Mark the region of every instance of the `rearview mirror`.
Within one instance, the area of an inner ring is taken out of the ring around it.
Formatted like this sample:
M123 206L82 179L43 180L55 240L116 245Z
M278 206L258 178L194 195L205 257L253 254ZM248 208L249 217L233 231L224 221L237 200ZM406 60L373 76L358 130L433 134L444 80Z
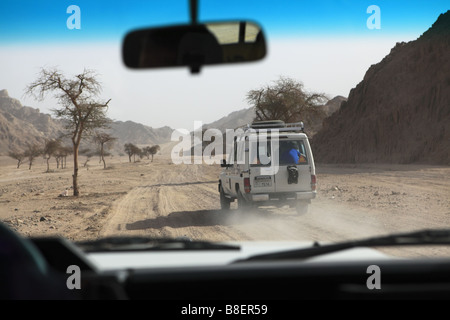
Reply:
M188 66L194 74L199 72L201 66L208 65L256 61L265 57L266 53L265 39L261 28L253 22L240 21L183 25L136 30L127 34L124 40L122 50L123 62L127 67L136 69L147 68L159 68L179 66Z

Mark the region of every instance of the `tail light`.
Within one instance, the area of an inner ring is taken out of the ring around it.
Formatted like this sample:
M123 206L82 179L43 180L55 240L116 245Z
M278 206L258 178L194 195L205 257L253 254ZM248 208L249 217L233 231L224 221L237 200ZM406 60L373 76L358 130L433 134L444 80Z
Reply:
M311 175L311 190L314 191L316 190L316 175Z
M250 182L250 178L244 178L244 189L245 193L250 193L251 189Z

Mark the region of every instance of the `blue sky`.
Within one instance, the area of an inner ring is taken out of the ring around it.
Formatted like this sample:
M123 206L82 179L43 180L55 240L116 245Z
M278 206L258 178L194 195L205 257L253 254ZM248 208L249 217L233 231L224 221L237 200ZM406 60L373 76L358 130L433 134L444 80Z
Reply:
M231 0L224 1L212 0L204 0L200 2L199 20L252 19L260 22L269 36L304 35L368 35L370 31L365 23L369 15L365 10L371 5L377 5L381 11L381 29L378 33L394 35L392 34L418 33L429 27L439 14L450 9L449 0L418 1L390 0L342 0L302 1ZM188 22L188 0L141 1L59 0L1 0L0 5L0 42L40 41L44 39L52 41L79 41L84 40L107 41L120 39L128 29L142 26ZM68 5L77 5L81 11L81 30L68 30L65 22L69 16L66 12Z
M326 93L331 97L338 95L348 96L350 90L360 82L371 65L380 62L397 42L414 40L430 27L440 14L450 9L449 0L417 1L367 1L359 0L337 1L288 1L200 0L199 21L238 19L252 19L261 24L268 38L268 57L263 61L246 65L204 68L199 76L191 76L187 69L136 71L126 69L121 62L120 50L121 40L127 30L141 27L189 22L188 1L155 0L125 1L121 2L94 0L54 0L50 1L32 0L0 0L0 89L7 89L11 96L20 100L23 105L32 106L46 113L56 107L56 101L50 97L41 102L23 95L24 89L36 76L41 67L57 67L68 76L74 75L87 68L96 70L103 85L102 98L111 99L109 115L115 120L130 120L154 127L168 126L191 129L195 120L209 123L238 110L249 107L245 99L247 91L269 84L284 75L302 82L307 90ZM69 16L65 10L71 5L78 5L81 11L81 30L68 30L66 23ZM366 23L370 15L366 11L370 5L380 6L381 30L368 30Z

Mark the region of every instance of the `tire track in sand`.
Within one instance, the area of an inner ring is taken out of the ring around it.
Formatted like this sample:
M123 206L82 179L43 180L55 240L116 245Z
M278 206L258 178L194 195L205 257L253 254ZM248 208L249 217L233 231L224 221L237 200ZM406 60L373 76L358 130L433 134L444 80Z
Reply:
M171 167L171 171L161 170L154 172L150 181L134 188L123 197L115 201L111 208L109 216L100 232L100 236L135 235L155 237L177 237L184 236L197 240L210 240L223 241L233 239L249 239L244 233L235 228L228 222L229 214L219 211L219 198L217 190L217 178L214 172L205 172L199 166L191 165Z

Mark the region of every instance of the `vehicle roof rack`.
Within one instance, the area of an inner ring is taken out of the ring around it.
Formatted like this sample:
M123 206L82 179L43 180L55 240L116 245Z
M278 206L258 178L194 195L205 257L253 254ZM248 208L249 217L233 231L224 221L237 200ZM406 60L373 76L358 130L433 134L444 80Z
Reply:
M284 121L280 120L270 120L266 121L259 121L253 122L250 126L250 127L255 129L258 128L283 128L287 125L286 124Z
M251 124L246 124L248 125L244 126L245 131L252 129L253 130L258 132L259 130L263 129L265 130L276 129L280 132L299 132L304 133L304 122L286 123L281 120L270 120L268 121L256 121Z

